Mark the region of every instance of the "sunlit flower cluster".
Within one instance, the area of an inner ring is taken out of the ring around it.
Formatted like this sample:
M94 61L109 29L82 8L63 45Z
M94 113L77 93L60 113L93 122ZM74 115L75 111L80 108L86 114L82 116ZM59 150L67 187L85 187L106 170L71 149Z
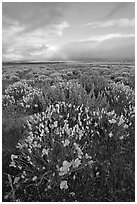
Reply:
M20 81L13 84L14 85L9 85L5 91L3 98L8 98L10 102L11 103L13 104L17 104L19 100L20 100L25 96L32 90L32 86L29 85L25 82L27 81ZM9 104L4 104L5 106Z
M36 88L35 88L30 85L24 80L25 81L20 81L13 84L14 85L9 85L7 89L6 89L4 94L3 95L3 107L7 107L9 105L18 105L25 109L24 110L25 112L28 108L37 107L38 107L38 100L36 98L42 95L42 91L40 89ZM34 100L35 99L37 100Z
M126 102L128 104L132 102L134 102L135 96L134 98L135 94L135 91L128 86L123 85L125 84L119 83L110 83L108 87L107 86L105 90L107 94L108 93L109 96L109 93L113 103L121 103Z
M34 107L37 108L39 105L39 98L43 97L42 96L42 91L39 89L37 88L33 89L35 88L31 89L29 93L25 96L23 96L23 98L21 102L19 103L24 109L25 110L30 109Z
M45 112L38 113L31 116L27 123L26 128L28 132L28 136L23 140L20 141L17 146L19 153L11 156L11 162L10 166L12 166L20 170L21 173L18 175L20 182L31 182L37 185L44 183L44 187L46 191L54 186L58 186L60 190L65 189L63 190L69 189L69 184L67 181L68 176L75 172L79 171L79 169L90 168L92 169L92 165L94 164L96 155L93 154L94 146L94 141L109 138L115 138L119 137L119 141L129 136L128 131L128 127L132 125L126 116L122 115L117 115L115 111L108 111L103 108L92 111L88 108L82 105L78 106L63 102L59 102L48 106ZM53 182L55 178L56 176L56 182ZM122 135L120 134L122 131Z

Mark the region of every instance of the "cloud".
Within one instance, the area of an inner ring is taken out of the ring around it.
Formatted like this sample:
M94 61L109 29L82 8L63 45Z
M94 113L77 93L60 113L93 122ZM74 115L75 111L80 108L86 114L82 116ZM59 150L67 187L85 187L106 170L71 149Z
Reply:
M113 38L134 38L135 36L135 34L128 34L114 33L109 33L111 34L101 35L91 36L91 37L77 41L80 42L86 42L93 41L100 42Z
M111 17L119 11L129 6L131 4L128 2L118 2L114 8L106 15L102 18L105 19L107 19Z
M68 22L64 21L63 22L57 25L55 25L56 31L57 29L57 34L61 37L63 37L63 31L64 29L69 27L69 26Z
M26 31L33 31L40 28L44 26L48 26L54 24L61 24L63 20L64 22L64 17L62 11L62 4L60 4L55 2L49 3L51 2L39 2L41 3L35 2L11 2L13 3L7 2L5 2L2 4L3 16L5 16L12 21L17 21L19 22L21 26L25 26Z
M3 60L8 60L12 61L17 60L27 60L31 61L40 60L42 61L43 60L51 59L56 56L56 53L58 49L58 47L56 46L44 45L46 46L34 46L36 45L29 47L24 47L26 46L19 48L21 47L19 47L15 49L8 49L4 52L3 53Z
M134 59L135 51L134 49L135 45L135 35L133 34L109 33L111 34L103 35L99 35L93 36L87 39L85 39L78 41L72 42L65 45L60 48L59 52L62 54L65 59L70 60L89 60L102 58L103 59L115 59L117 60L129 58L127 59Z
M135 25L135 19L122 18L120 19L109 20L101 21L97 21L85 24L82 26L91 26L93 28L104 28L114 26L129 27L134 27Z
M65 20L59 23L55 23L30 31L26 31L26 29L25 25L21 25L18 21L13 21L7 18L4 18L3 21L4 22L2 33L3 55L3 59L7 59L7 58L15 60L22 58L22 59L39 57L41 60L42 56L44 58L48 58L52 56L57 49L57 45L56 48L52 45L52 41L55 39L62 38L63 36L63 32L65 28L69 27L69 25Z
M121 12L122 14L123 10L129 9L128 10L129 12L130 8L130 7L134 5L134 2L117 2L115 6L114 8L113 6L113 9L101 19L104 19L102 20L110 18L119 12L120 13Z

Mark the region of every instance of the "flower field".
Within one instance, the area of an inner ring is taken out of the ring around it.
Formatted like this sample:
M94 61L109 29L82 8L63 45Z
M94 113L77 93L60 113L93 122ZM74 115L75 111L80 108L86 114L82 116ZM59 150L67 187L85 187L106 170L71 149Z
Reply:
M123 202L135 202L135 96L134 65L131 63L126 64L110 63L106 64L66 63L47 63L45 64L21 64L3 65L3 74L2 119L3 165L2 186L4 202Z

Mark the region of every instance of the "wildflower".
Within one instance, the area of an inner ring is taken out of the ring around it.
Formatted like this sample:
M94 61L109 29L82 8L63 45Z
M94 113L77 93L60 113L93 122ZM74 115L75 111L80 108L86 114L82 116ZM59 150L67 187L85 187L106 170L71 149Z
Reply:
M22 176L20 177L24 179L26 177L24 175L20 175Z
M111 131L109 134L109 137L112 137L113 135Z
M123 115L121 115L118 125L119 126L124 123Z
M31 159L28 155L27 157L27 160L30 161L31 161Z
M95 127L99 126L97 125L99 124L95 122Z
M87 163L91 166L92 166L94 162L95 161L91 160Z
M49 133L49 131L48 127L45 127L46 134L47 133Z
M77 151L79 159L80 157L81 159L81 155L83 155L83 153L77 143L74 143L75 148Z
M16 164L14 160L12 161L11 162L9 166L11 167L15 167L16 169Z
M70 142L67 138L64 143L64 147L69 146Z
M54 127L57 127L58 125L58 121L55 121L54 123Z
M79 139L80 141L83 135L83 131L81 129L79 132Z
M44 136L44 130L42 129L40 136L42 136L40 137Z
M50 150L46 149L43 149L42 152L42 156L47 155L48 155L48 151Z
M37 141L34 141L34 145L32 146L37 147Z
M75 196L75 193L74 192L70 192L70 195Z
M36 145L38 146L36 147L41 148L41 145L39 144Z
M120 136L119 138L120 140L124 139L124 136Z
M128 125L126 124L123 126L126 130L128 127Z
M13 159L18 158L18 156L13 154L11 156L11 160L15 160Z
M51 186L49 185L48 184L47 189L51 189Z
M32 181L35 181L37 178L37 176L34 176L32 179Z
M71 165L71 163L66 161L63 162L63 167L60 168L60 172L61 171L59 174L60 176L64 175L68 172Z
M73 167L76 168L81 164L81 161L78 157L73 163Z
M116 123L116 120L114 119L110 120L109 121L108 119L109 123L113 124Z
M30 136L29 136L24 140L28 143L31 143L33 140L34 139Z
M66 182L65 180L61 182L60 185L60 189L66 189L64 190L68 189L67 180Z
M111 116L115 114L115 111L114 110L105 114L109 115L107 116Z
M86 159L91 158L89 159L93 158L86 153L85 156Z
M99 176L99 172L97 172L96 175L97 178Z

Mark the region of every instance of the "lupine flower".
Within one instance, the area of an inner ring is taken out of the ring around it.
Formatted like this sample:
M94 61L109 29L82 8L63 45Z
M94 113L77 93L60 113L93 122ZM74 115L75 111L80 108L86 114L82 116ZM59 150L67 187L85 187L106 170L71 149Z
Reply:
M60 189L66 189L64 190L68 189L67 180L66 182L65 180L61 182L60 185Z

